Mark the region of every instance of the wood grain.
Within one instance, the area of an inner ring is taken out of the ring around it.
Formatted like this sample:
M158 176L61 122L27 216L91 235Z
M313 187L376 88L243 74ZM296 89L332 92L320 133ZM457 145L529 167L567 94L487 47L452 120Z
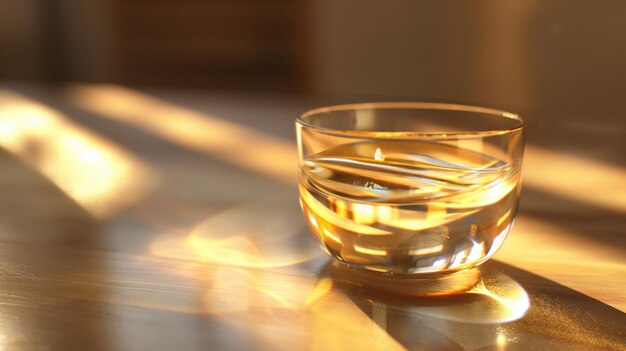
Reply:
M265 168L225 157L222 151L237 156L236 142L225 143L223 150L202 139L186 141L157 124L168 118L185 120L210 134L213 127L231 128L225 133L247 148L279 150L294 144L291 128L280 127L308 105L305 101L279 96L198 95L163 91L131 91L131 96L145 96L149 112L167 111L168 116L155 114L153 121L135 111L117 119L76 100L76 89L95 90L101 86L74 86L70 89L11 85L0 87L0 97L18 96L23 105L46 107L28 113L51 113L77 127L74 132L101 141L90 146L123 150L124 157L109 160L141 165L142 174L151 174L150 187L116 189L97 204L108 211L96 212L66 187L63 178L51 179L42 158L67 156L79 171L82 161L63 148L31 153L58 131L11 135L23 144L6 144L16 110L0 109L0 169L0 253L3 258L0 275L0 341L6 350L232 349L237 350L351 349L526 350L622 350L626 347L624 215L611 201L606 207L596 196L590 202L529 185L514 232L496 257L481 268L481 282L466 294L429 298L397 294L358 283L337 264L329 261L309 238L297 205L297 192L289 175ZM122 104L106 111L127 111ZM421 292L418 285L408 287L407 291ZM249 134L244 139L235 135L242 130ZM277 161L291 162L286 155Z

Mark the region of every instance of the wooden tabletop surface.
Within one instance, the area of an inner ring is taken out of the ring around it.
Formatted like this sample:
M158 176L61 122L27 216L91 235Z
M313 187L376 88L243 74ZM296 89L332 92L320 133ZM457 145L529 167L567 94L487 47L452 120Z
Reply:
M619 123L601 130L589 128L594 147L581 154L553 142L560 134L530 133L525 158L521 212L510 237L494 259L480 267L481 280L466 294L432 299L387 291L385 282L358 279L358 274L330 261L310 239L298 206L296 184L297 158L292 120L315 103L304 99L273 94L148 90L109 85L69 84L51 87L6 83L0 86L0 253L0 347L7 350L405 350L626 350L626 170L623 163L624 125Z

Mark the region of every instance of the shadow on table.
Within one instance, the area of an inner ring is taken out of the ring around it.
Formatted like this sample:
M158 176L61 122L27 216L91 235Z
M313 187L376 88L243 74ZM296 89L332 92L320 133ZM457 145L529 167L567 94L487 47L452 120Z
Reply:
M383 280L355 278L350 269L334 261L329 262L319 274L322 279L328 277L333 280L333 289L337 289L348 295L357 306L392 337L407 349L435 350L544 349L588 350L593 349L622 349L626 343L623 328L626 318L623 313L594 299L551 281L520 269L493 260L480 267L480 280L466 293L435 297L411 296L421 294L426 288L417 288L411 285L433 285L432 281L407 281L405 290L400 290L400 283L391 288L378 285L387 283ZM473 274L458 277L462 285L474 278Z
M276 174L287 175L297 170L293 125L292 121L298 109L304 109L306 104L301 100L286 96L267 98L222 93L217 95L174 91L145 91L116 86L75 86L51 88L20 86L13 88L23 96L53 107L75 123L106 137L153 166L168 164L163 160L186 160L185 165L193 165L193 169L183 172L185 178L170 170L180 167L167 167L168 172L162 175L164 184L175 184L183 190L198 195L201 189L208 189L205 201L214 201L219 193L233 201L244 202L243 196L233 194L253 194L248 198L260 198L287 188L292 189L296 181L289 178L276 178ZM568 233L615 247L624 247L626 243L623 239L624 216L620 210L596 203L588 203L578 198L552 192L525 184L521 202L521 213L567 228ZM230 188L207 181L205 174L222 183L236 175L237 187L246 187L238 192L222 190ZM271 155L273 150L282 150L276 158L278 167L265 161L266 157L251 157L250 150L256 150L265 155ZM230 141L220 142L205 137L205 131L221 131L220 135L232 134ZM609 146L621 141L611 133L595 137ZM176 134L176 124L187 126L190 131L201 130L198 138L192 137L191 133ZM192 186L189 181L192 174L200 174L201 186ZM619 166L619 162L602 162ZM251 139L237 135L256 136ZM232 160L249 160L244 163ZM257 159L262 162L247 162ZM262 181L264 186L256 185Z
M562 195L547 192L528 186L524 186L520 202L520 212L524 215L564 229L572 235L616 248L626 249L626 235L623 234L626 227L626 217L624 213L609 207L605 207L566 197Z

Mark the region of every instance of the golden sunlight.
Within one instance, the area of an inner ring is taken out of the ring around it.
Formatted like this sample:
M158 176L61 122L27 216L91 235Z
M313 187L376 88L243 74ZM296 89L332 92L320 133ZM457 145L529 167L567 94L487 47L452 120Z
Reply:
M480 297L467 303L436 306L430 306L416 307L415 311L418 313L451 321L477 323L501 323L513 321L522 318L526 313L530 307L530 300L528 295L523 287L513 279L501 273L497 273L487 272L479 282L470 290L466 293L476 295Z
M554 193L588 203L606 207L617 211L626 212L626 172L623 168L585 158L554 151L530 145L526 145L523 168L523 183L550 193ZM593 183L593 191L584 191L589 188Z
M169 141L210 155L221 160L243 168L279 179L291 182L296 180L298 167L296 146L291 143L282 141L257 131L251 128L165 101L131 89L115 85L74 86L68 90L73 103L82 108L103 117L125 122L150 132Z
M316 256L321 252L318 248L298 249L303 246L295 241L302 236L296 234L300 227L294 222L285 221L285 216L275 211L271 214L266 206L245 206L217 214L196 226L190 231L175 233L156 239L150 247L151 257L178 259L176 264L158 264L169 272L193 278L204 290L202 301L202 312L216 317L240 333L269 344L276 350L294 350L309 345L312 350L343 350L348 346L365 349L374 343L390 350L405 349L340 290L335 289L333 280L327 277L318 278L307 273L296 264ZM276 334L281 330L292 330L287 334Z
M279 179L291 182L295 180L297 175L297 152L295 146L290 143L278 140L248 127L155 98L137 91L117 85L100 85L98 86L75 86L69 89L69 95L75 105L104 117L123 121L148 131L177 144L194 149L238 166ZM525 184L550 192L556 193L579 200L621 211L626 211L626 187L623 181L626 177L626 171L616 166L527 144L523 169ZM589 192L579 191L585 184L594 183L599 191ZM463 147L468 147L470 141L464 141ZM381 150L377 157L383 157Z
M622 311L626 311L626 303L623 298L618 297L622 295L622 289L619 284L612 284L606 277L620 277L626 270L626 259L620 246L610 245L589 237L573 233L566 228L554 225L522 215L516 220L514 232L504 243L502 247L494 257L498 260L516 266L555 281L606 303ZM576 274L563 274L559 272L576 272ZM600 270L604 274L597 274Z
M207 287L204 299L204 312L219 316L219 320L237 329L240 333L249 334L272 345L273 350L295 350L305 348L316 350L344 350L349 347L360 349L367 349L373 344L381 345L380 349L397 350L405 350L388 332L354 304L355 303L341 291L333 289L333 282L328 278L316 278L299 275L286 275L268 271L239 269L235 271L229 268L205 281ZM285 334L276 331L287 330L293 331Z
M172 233L158 238L152 243L150 250L153 255L199 262L211 263L238 267L261 268L282 267L297 264L320 256L322 251L303 233L305 229L300 219L285 215L284 211L273 209L269 206L255 205L247 205L225 211L214 215L194 226L191 230L181 233Z
M70 197L96 217L105 217L140 198L148 191L154 180L154 176L148 168L125 151L102 137L77 125L58 112L24 96L0 89L0 146L18 157L24 162L44 175Z

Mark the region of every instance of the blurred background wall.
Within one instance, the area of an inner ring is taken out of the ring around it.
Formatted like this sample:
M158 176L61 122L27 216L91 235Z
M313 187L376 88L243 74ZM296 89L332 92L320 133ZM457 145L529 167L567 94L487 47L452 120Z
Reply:
M352 0L0 0L0 79L11 80L110 82L146 86L272 90L342 96L382 97L467 103L507 109L522 113L532 120L533 135L540 135L542 140L555 132L554 142L583 154L593 146L584 136L589 133L623 133L625 129L615 128L615 121L623 121L626 102L626 2L619 0L588 1L580 0L474 1ZM625 144L603 146L608 159L619 160ZM541 124L547 119L564 123Z
M345 92L372 92L383 94L409 95L429 99L440 99L512 106L529 106L546 107L553 103L577 111L582 107L597 112L619 101L626 83L626 19L626 3L618 1L485 1L475 2L399 0L392 2L345 0L340 1L322 0L316 3L315 39L316 55L316 88Z
M300 82L298 45L305 44L298 31L303 27L299 20L302 16L299 1L283 0L252 1L248 0L177 0L26 0L22 1L0 0L0 6L5 10L0 12L1 34L1 78L27 79L117 82L130 84L294 90Z

